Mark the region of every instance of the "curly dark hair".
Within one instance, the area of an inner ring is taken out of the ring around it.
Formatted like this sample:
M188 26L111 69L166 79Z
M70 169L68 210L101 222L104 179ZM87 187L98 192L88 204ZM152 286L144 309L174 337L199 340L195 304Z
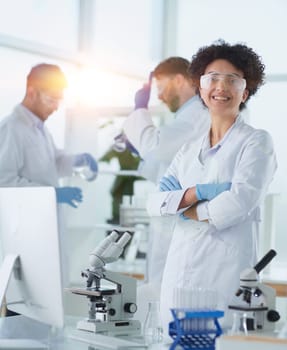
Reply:
M264 84L264 80L265 76L264 72L265 66L262 62L260 57L250 48L243 44L239 44L231 45L221 39L211 45L200 48L196 54L192 56L191 62L189 66L188 71L196 86L199 88L200 84L200 78L204 73L207 66L214 61L218 59L224 59L228 61L238 69L242 71L245 79L246 79L246 87L249 92L247 100L256 93L259 87ZM240 107L244 108L244 104Z

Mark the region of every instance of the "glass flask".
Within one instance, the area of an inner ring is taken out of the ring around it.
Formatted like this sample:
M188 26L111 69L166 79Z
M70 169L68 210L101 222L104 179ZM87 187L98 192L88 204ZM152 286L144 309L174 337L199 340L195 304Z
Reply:
M159 302L157 301L150 301L148 305L148 311L145 322L144 321L143 333L145 341L148 344L160 343L162 341L163 337L163 330L160 318L159 306Z
M235 312L233 314L233 321L231 330L227 333L230 335L248 335L247 324L247 313Z
M74 175L80 176L83 179L90 182L96 179L98 174L98 171L94 171L91 169L89 164L87 160L85 160L85 161L81 163L81 165L73 167L73 171Z
M125 151L127 147L126 144L126 135L125 137L124 133L120 133L122 134L117 135L114 139L113 149L117 152L121 152L120 153Z

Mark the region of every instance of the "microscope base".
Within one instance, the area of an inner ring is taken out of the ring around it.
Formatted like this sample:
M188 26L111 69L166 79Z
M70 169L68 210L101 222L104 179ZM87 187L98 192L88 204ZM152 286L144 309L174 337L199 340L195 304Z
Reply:
M106 321L108 322L100 321L94 321L96 322L86 320L82 320L77 323L77 329L83 330L96 333L106 332L114 334L133 334L140 333L141 329L141 323L137 320L133 320L111 321Z

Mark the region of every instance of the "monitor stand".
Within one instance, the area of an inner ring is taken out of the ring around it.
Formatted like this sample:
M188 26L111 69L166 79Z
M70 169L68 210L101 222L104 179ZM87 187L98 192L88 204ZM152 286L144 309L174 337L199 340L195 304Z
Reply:
M0 288L0 308L4 300L5 295L8 285L11 275L15 267L19 266L19 256L16 254L7 254L9 255L5 256L4 260L0 268L0 279L1 283Z
M20 268L19 270L20 265L19 256L16 254L10 254L5 257L3 262L0 268L0 279L1 283L0 288L0 307L2 306L11 275L14 271L15 274L20 273ZM23 350L38 349L36 350L48 349L49 347L43 343L36 340L30 339L14 339L8 338L10 339L1 338L0 334L0 349L19 349Z

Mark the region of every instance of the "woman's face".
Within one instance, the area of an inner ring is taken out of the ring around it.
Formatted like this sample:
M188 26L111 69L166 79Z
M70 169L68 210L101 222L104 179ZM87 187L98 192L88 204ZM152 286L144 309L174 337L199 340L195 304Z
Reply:
M228 61L223 59L217 59L208 65L205 70L204 74L201 78L200 83L200 93L201 97L208 108L211 114L225 114L235 116L239 113L239 107L242 102L245 102L248 96L248 91L246 88L246 82L243 76L243 72L235 67L235 66Z

